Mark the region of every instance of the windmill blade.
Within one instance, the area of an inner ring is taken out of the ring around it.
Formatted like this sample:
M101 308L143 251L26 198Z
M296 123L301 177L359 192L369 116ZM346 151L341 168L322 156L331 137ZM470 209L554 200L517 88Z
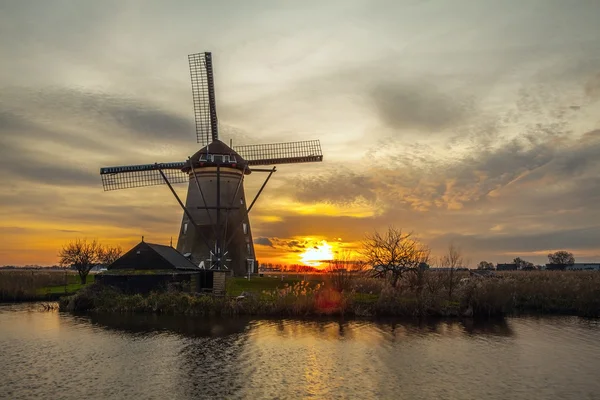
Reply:
M283 164L313 162L319 162L323 160L323 157L319 140L304 141L281 143L261 144L253 145L235 146L234 150L247 161L249 166Z
M218 139L218 124L216 112L216 107L211 52L205 52L188 55L191 78L195 120L196 126L197 142L205 146L214 140Z
M100 174L102 178L103 187L105 191L150 186L166 183L158 170L162 170L171 184L189 182L189 174L180 170L186 166L186 162L174 162L170 163L148 164L110 167L100 168Z

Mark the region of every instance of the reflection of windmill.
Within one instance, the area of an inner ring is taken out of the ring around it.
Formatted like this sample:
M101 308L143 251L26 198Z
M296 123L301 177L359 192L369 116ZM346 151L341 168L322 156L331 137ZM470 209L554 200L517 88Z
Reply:
M166 183L184 211L177 247L178 251L185 254L189 253L193 262L197 265L209 264L210 269L230 269L237 275L243 275L255 263L254 251L248 214L276 168L260 169L255 166L291 163L318 162L323 158L319 140L238 146L230 147L219 140L211 52L189 55L197 140L203 147L186 161L100 168L104 190L111 190L156 185ZM251 203L247 207L243 185L244 177L252 172L268 172L267 177ZM176 183L189 183L185 206L171 186Z

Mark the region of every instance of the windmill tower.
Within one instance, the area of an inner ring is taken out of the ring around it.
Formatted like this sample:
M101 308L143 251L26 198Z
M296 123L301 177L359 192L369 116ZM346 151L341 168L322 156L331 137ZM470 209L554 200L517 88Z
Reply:
M188 257L196 264L207 269L230 270L236 275L243 275L254 269L255 255L249 220L249 213L272 175L276 170L275 164L320 162L323 158L319 140L235 146L230 147L219 139L211 52L188 55L191 78L197 141L203 147L185 161L100 168L104 191L166 184L183 210L183 216L176 249ZM247 205L244 187L244 178L253 172L267 174L262 186L251 202ZM187 199L184 204L171 185L188 183ZM261 166L274 166L270 168L256 168Z

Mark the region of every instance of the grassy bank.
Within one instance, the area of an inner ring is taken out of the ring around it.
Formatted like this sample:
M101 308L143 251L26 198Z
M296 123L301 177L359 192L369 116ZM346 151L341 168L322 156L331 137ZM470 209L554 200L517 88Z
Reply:
M56 300L61 296L72 294L77 292L82 286L78 275L69 271L61 271L51 270L47 271L39 270L9 270L5 271L0 271L0 302L38 301L39 300ZM88 275L88 284L94 282L94 275Z
M491 278L470 278L467 273L450 275L440 272L426 272L417 274L407 274L394 288L385 280L350 274L343 276L334 274L312 276L310 281L304 281L294 278L282 281L276 278L254 278L248 281L243 278L229 279L227 286L228 295L222 298L179 292L154 293L147 296L137 295L125 295L113 289L92 285L61 301L61 310L78 311L159 313L170 314L199 315L254 315L287 316L338 315L378 316L442 316L447 317L503 315L518 313L553 314L565 314L587 316L600 316L600 274L593 272L519 272L503 273ZM243 293L243 298L236 298Z

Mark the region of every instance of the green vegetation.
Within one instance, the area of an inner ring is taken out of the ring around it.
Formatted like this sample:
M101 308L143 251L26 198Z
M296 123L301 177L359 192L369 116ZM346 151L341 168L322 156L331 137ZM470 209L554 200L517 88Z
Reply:
M303 281L293 278L280 279L271 277L253 278L249 281L244 278L230 278L227 284L227 296L223 297L171 291L146 295L125 295L113 289L94 285L88 286L73 296L62 298L60 310L110 312L134 312L197 315L260 315L283 316L338 315L378 316L441 316L450 317L502 315L520 313L553 314L557 313L586 316L600 316L600 272L553 271L510 272L500 273L492 277L472 277L466 272L421 271L417 274L407 274L397 280L395 288L386 279L370 277L362 273L347 274L350 278L344 280L347 288L340 290L336 287L336 272L322 275L311 275L312 281ZM453 291L449 299L450 286ZM244 292L243 298L236 298Z
M265 291L272 291L285 286L292 286L303 280L296 275L284 277L283 281L280 277L259 277L248 279L244 277L228 278L226 290L229 296L238 296L245 292L261 293ZM323 281L323 277L319 275L307 275L308 281L315 284Z
M55 300L62 295L69 294L73 294L83 287L77 274L70 271L63 271L51 270L47 271L39 270L9 270L5 271L0 271L0 302L34 301L41 300ZM94 275L90 275L88 279L88 284L94 282Z

